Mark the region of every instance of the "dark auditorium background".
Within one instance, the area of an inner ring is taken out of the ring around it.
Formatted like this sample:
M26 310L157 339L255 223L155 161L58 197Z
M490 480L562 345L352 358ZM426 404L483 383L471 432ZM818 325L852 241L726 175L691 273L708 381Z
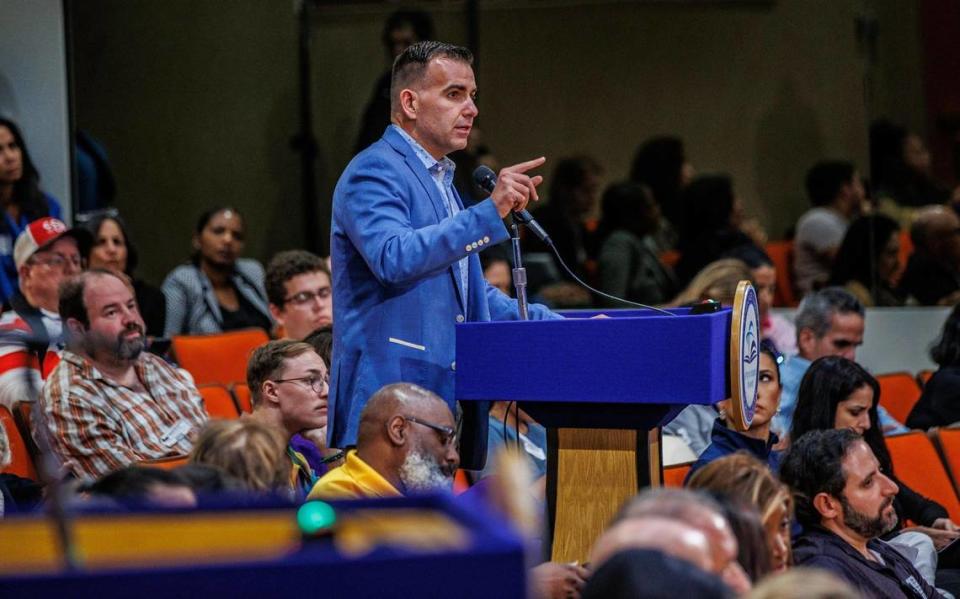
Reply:
M690 159L700 172L729 171L749 214L759 217L773 238L780 238L807 207L801 180L808 165L823 157L842 157L867 166L867 121L883 115L929 136L937 155L924 86L923 3L900 0L787 0L760 2L712 1L480 0L477 5L481 131L504 165L544 153L551 161L575 153L591 153L605 167L605 182L625 178L635 146L650 135L672 133L684 138ZM298 127L297 23L291 0L239 0L228 2L184 0L86 0L69 3L75 124L100 140L109 152L117 182L117 202L141 247L143 277L158 281L190 252L189 234L197 214L212 204L234 204L249 217L247 255L263 260L278 250L303 246L299 159L288 144ZM379 37L384 19L400 5L390 2L323 2L313 10L311 60L314 130L319 146L316 176L321 227L320 251L326 253L332 187L350 157L361 114L377 77L388 65ZM431 10L440 39L467 44L467 1L404 2L403 6ZM874 16L878 34L875 61L858 41L856 19Z

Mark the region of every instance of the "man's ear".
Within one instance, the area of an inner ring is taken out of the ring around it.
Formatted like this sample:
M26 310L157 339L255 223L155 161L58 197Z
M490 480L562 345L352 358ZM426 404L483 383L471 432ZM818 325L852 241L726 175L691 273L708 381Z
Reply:
M28 279L31 271L31 267L25 263L19 267L18 272L19 279L21 282Z
M820 514L823 519L830 520L842 518L842 506L840 500L824 492L820 492L813 499L813 505Z
M67 319L65 323L71 335L75 337L82 335L85 331L85 327L82 322L72 317Z
M268 304L269 310L273 318L277 323L279 325L283 326L283 321L282 317L283 313L282 309L271 302Z
M812 329L808 328L803 328L797 332L797 345L799 352L804 355L812 355L814 346L815 346L817 338Z
M419 99L417 93L409 88L405 88L400 92L399 101L400 110L406 119L411 120L415 120L417 117L417 113L419 106Z
M273 381L267 380L261 384L261 401L275 404L279 404L279 385Z
M391 443L397 446L402 446L407 444L409 438L407 434L407 424L405 419L399 415L395 415L387 421L387 435Z

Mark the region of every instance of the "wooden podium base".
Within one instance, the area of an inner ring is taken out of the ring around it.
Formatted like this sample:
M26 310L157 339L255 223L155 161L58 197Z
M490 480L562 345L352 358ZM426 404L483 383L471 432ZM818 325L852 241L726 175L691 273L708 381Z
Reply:
M660 464L659 429L650 430L590 429L559 428L548 430L548 463L547 486L549 521L552 541L551 560L559 562L587 562L590 550L601 532L606 529L625 501L636 494L643 487L660 484L661 471Z

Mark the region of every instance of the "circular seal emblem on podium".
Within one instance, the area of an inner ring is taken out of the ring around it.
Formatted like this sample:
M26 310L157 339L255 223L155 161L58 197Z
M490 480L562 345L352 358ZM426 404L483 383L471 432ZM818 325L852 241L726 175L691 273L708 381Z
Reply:
M760 332L759 309L755 290L749 281L741 281L738 285L733 305L730 347L730 375L731 399L728 414L737 430L744 431L748 429L754 416L757 398L759 364Z

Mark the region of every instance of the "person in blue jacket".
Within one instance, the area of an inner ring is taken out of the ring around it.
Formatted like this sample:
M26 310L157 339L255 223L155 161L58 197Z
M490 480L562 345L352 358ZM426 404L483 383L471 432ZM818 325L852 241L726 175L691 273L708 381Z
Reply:
M764 341L761 345L758 378L757 402L754 417L748 430L741 432L735 430L731 421L725 417L725 413L734 407L728 405L730 400L720 402L721 413L715 422L711 434L711 442L691 467L687 478L700 468L715 460L738 451L745 451L765 463L775 474L779 468L780 453L772 448L779 442L778 436L770 430L770 423L778 408L781 389L778 360L780 356L769 342Z
M335 322L330 404L329 446L343 448L355 445L361 411L370 395L388 383L412 382L444 397L454 414L455 324L519 318L517 302L485 282L478 255L482 249L505 241L509 236L501 220L514 210L524 209L529 199L538 199L536 189L543 177L524 174L546 162L543 157L502 169L491 197L465 209L452 183L454 164L446 155L465 146L478 111L475 101L476 87L470 50L438 42L419 42L406 49L394 62L392 83L392 122L381 139L358 154L344 170L334 190L331 241ZM464 404L460 448L465 468L481 468L485 454L488 405ZM542 306L530 305L531 319L560 318Z

